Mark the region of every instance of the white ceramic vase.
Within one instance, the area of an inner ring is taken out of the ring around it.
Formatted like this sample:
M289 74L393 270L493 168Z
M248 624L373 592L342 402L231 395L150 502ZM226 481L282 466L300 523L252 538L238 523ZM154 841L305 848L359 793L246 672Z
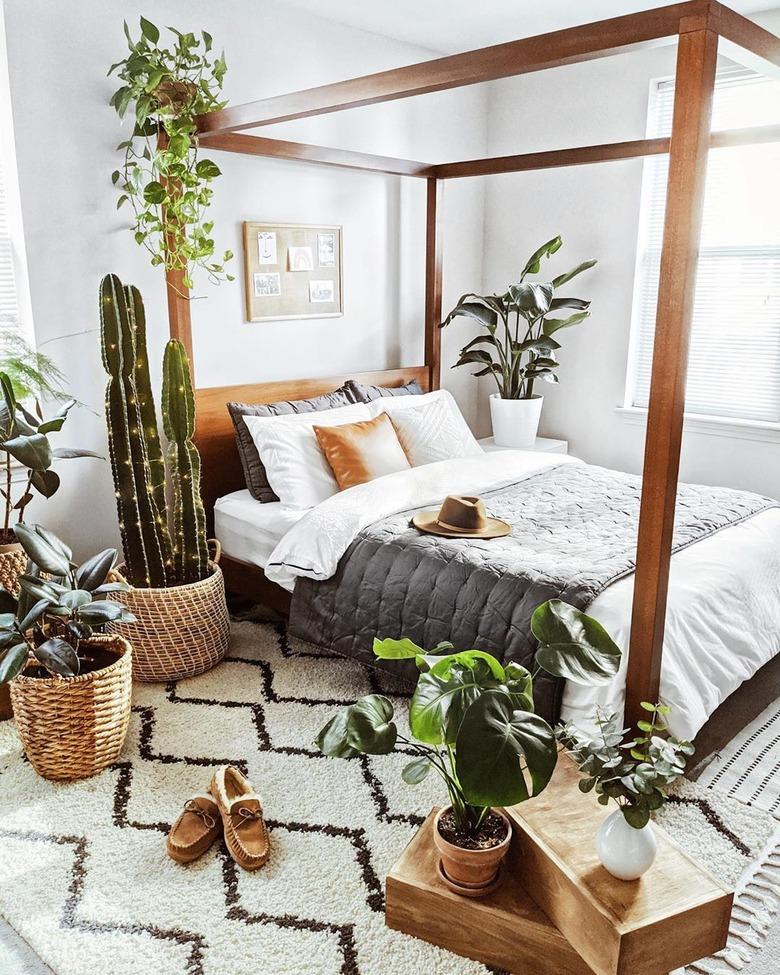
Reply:
M523 449L534 445L537 434L543 402L543 396L535 396L530 399L503 399L497 393L490 396L490 408L494 441L497 446Z
M635 880L647 871L655 859L657 847L656 840L651 823L640 829L635 829L626 822L622 812L618 809L608 816L601 825L597 834L597 848L599 859L608 872L622 880Z

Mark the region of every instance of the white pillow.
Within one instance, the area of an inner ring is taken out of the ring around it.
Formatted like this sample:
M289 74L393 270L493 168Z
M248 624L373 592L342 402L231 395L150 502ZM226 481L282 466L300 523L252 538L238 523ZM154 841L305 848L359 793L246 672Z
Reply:
M445 390L438 390L427 394L380 398L368 404L374 416L385 411L391 418L402 446L410 463L413 467L453 458L475 456L483 452L471 431L451 394Z
M368 404L356 404L328 410L276 416L243 416L244 420L265 468L269 484L283 505L297 509L313 507L339 491L338 485L320 447L313 429L313 425L330 426L372 419Z

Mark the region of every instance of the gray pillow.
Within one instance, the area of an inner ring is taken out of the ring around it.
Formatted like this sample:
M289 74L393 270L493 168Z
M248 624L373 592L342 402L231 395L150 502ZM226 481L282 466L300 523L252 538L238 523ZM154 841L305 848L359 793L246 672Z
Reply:
M376 385L366 385L355 380L348 380L343 388L350 390L355 397L354 402L367 403L379 398L390 396L413 395L421 395L423 391L417 380L413 379L398 387L384 387Z
M233 402L226 403L233 423L240 457L247 487L253 498L263 503L279 500L269 484L264 466L248 429L243 419L244 415L271 416L327 410L359 402L347 383L330 393L304 400L286 401L269 404L249 404Z

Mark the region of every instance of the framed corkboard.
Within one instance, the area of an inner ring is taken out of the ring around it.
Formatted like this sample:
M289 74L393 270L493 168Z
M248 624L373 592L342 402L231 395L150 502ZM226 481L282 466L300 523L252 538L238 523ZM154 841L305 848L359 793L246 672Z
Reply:
M251 322L337 317L343 315L342 260L342 230L341 226L267 223L246 221L243 225L246 310L247 320Z

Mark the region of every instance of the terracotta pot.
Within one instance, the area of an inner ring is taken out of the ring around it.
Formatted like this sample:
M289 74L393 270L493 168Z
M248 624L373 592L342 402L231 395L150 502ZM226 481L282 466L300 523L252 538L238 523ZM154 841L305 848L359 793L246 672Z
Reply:
M441 858L440 864L444 880L454 889L469 896L480 896L495 888L500 866L508 851L511 838L511 824L503 812L497 809L492 811L505 822L507 829L506 838L497 846L483 850L473 850L462 848L446 840L439 830L439 822L441 817L452 808L446 807L436 815L433 832L434 843Z

